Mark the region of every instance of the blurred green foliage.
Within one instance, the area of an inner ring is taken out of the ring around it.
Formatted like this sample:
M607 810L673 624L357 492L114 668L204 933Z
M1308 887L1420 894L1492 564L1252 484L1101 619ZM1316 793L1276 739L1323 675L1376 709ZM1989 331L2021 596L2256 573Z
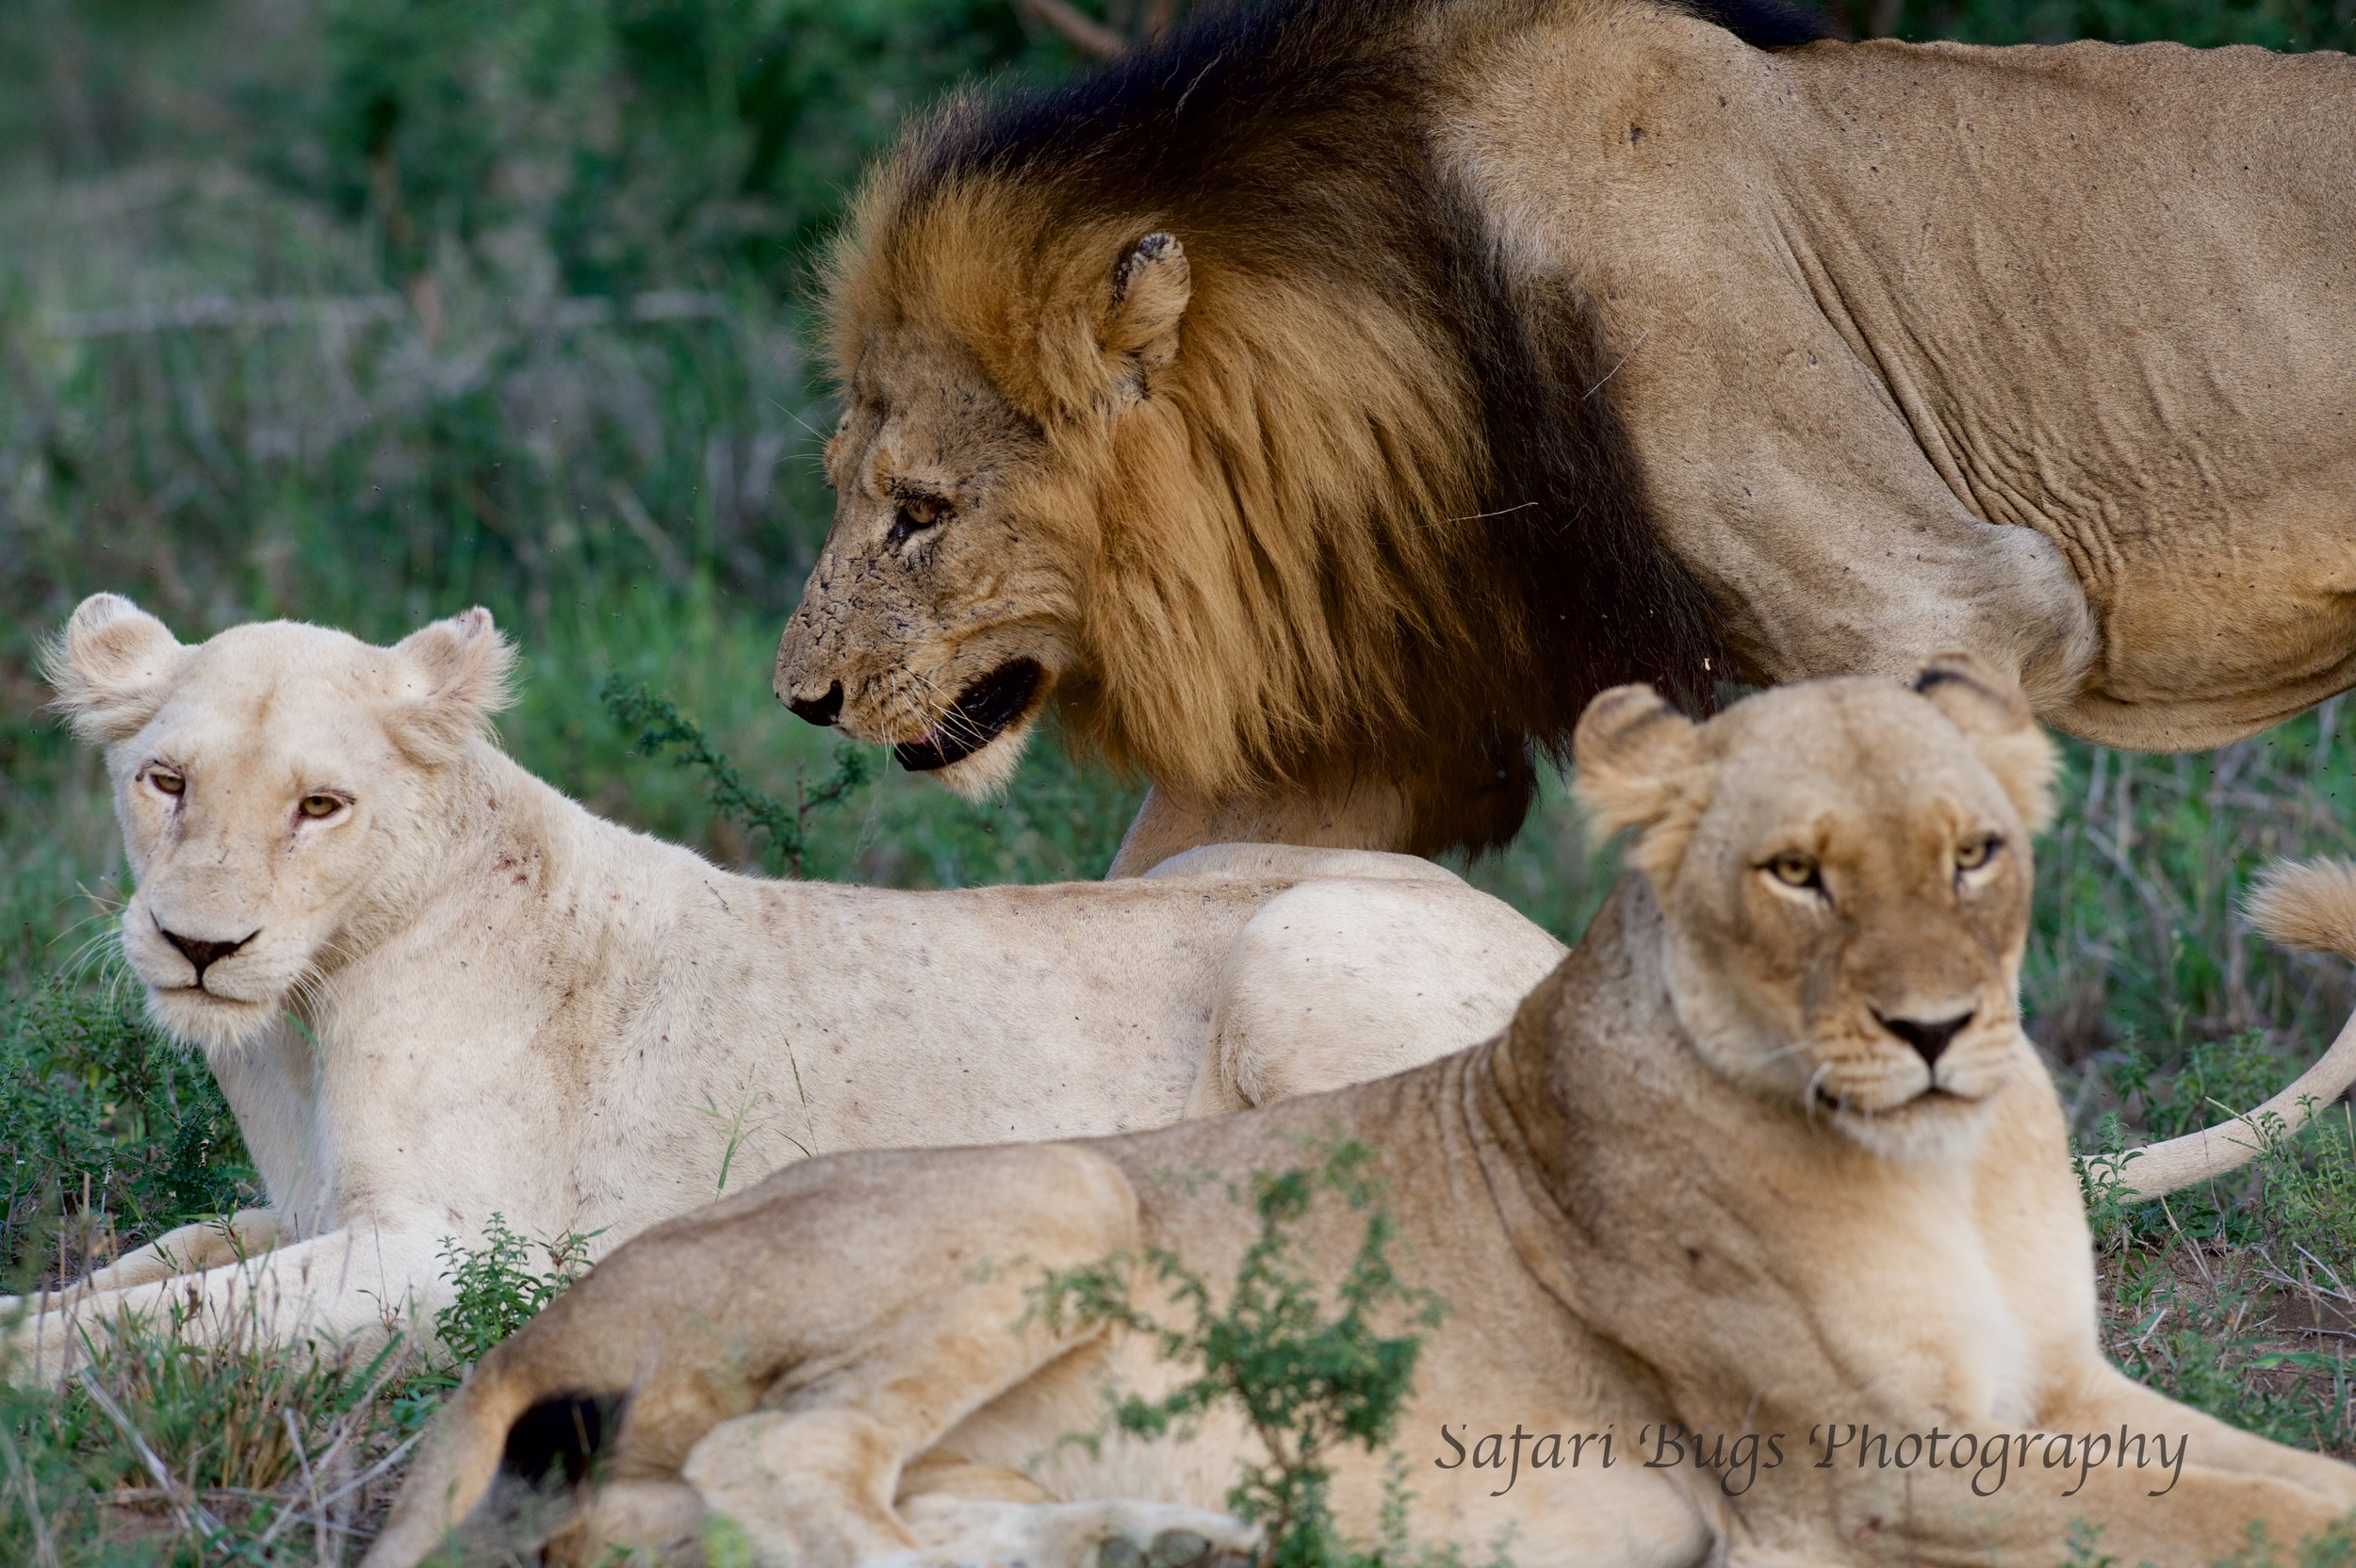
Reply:
M598 294L691 275L710 281L745 268L773 286L786 286L864 165L908 112L963 78L1006 67L1063 63L1052 45L1031 48L1010 8L994 0L531 0L492 8L452 0L335 0L325 8L326 91L319 111L322 183L343 212L378 220L395 269L422 273L437 235L472 240L504 224L526 223L544 236L569 290Z

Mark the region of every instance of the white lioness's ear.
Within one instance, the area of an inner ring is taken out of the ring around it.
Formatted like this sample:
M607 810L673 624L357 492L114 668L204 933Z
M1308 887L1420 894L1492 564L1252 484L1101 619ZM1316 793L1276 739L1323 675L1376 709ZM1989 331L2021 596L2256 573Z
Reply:
M399 743L421 763L442 763L453 759L469 739L487 730L489 715L513 701L509 684L515 655L486 609L477 607L413 632L391 649L396 670L388 725Z
M1930 701L1961 733L1995 776L2032 832L2043 829L2052 818L2051 784L2058 763L2053 745L2037 723L2018 685L1972 654L1959 652L1937 655L1921 668L1912 683L1913 690Z
M1133 397L1144 397L1152 377L1174 360L1178 352L1181 321L1191 297L1190 267L1181 242L1172 234L1157 232L1143 237L1115 270L1107 315L1098 340L1114 383Z
M86 742L102 744L126 739L143 727L161 705L186 651L163 624L122 596L103 592L85 598L44 657L44 675L57 694L53 706L67 715L75 733Z
M1632 858L1660 884L1671 875L1707 794L1699 727L1644 684L1614 687L1597 695L1585 710L1574 734L1575 793L1588 813L1590 837L1597 844L1625 827L1642 829Z

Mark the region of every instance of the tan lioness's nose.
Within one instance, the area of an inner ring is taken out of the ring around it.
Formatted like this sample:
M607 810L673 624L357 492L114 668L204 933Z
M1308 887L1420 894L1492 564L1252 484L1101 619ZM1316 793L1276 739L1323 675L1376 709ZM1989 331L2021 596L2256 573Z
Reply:
M1884 1028L1912 1047L1927 1065L1933 1067L1955 1036L1972 1021L1976 1011L1967 1011L1959 1015L1932 1022L1874 1015Z

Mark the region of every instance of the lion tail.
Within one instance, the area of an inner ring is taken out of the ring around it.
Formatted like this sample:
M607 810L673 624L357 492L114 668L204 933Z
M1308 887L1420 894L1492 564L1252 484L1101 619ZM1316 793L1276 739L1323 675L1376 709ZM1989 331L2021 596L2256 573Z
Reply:
M383 1530L362 1560L360 1568L413 1568L443 1545L455 1544L457 1527L489 1490L499 1470L512 1425L547 1395L519 1358L504 1354L512 1341L486 1355L437 1415Z
M2087 1161L2090 1172L2115 1174L2120 1197L2147 1201L2242 1167L2269 1143L2296 1134L2316 1110L2332 1103L2356 1082L2356 1014L2352 1014L2330 1048L2291 1086L2254 1110L2228 1122L2147 1147ZM2356 865L2333 859L2299 863L2278 861L2266 869L2247 900L2248 914L2270 939L2287 947L2335 954L2356 962Z

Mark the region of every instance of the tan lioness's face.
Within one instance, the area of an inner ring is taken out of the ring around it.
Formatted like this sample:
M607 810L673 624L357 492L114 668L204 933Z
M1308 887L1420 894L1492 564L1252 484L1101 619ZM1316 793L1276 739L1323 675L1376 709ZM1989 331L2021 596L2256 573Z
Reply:
M197 646L181 645L162 624L115 595L97 595L77 609L51 663L60 705L85 738L104 743L135 890L120 916L121 948L167 1033L188 1044L226 1050L252 1039L286 1013L303 981L352 945L364 928L401 904L419 850L449 833L435 812L441 773L500 694L510 654L482 610L434 625L387 650L324 628L284 622L236 627Z
M1926 670L1924 694L1873 678L1819 682L1761 694L1698 727L1661 708L1646 688L1623 688L1599 699L1580 735L1581 790L1608 818L1643 824L1633 856L1650 878L1666 921L1669 989L1679 1018L1706 1062L1753 1093L1796 1105L1866 1145L1894 1155L1933 1149L1972 1125L1976 1105L2034 1059L2019 1028L2016 985L2031 911L2030 821L2040 816L2050 752L2015 694L1995 677L1957 661ZM1627 815L1640 792L1644 814Z

